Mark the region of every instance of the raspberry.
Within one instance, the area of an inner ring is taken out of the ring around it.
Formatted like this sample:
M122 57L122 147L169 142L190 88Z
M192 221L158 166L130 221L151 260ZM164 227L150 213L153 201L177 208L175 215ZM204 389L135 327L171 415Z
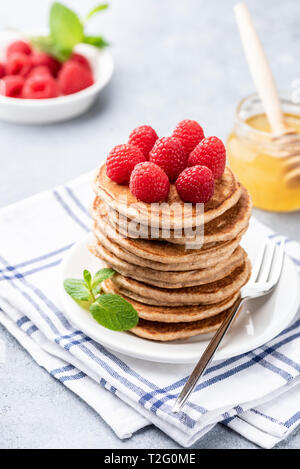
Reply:
M78 53L73 52L69 60L72 61L76 62L84 66L90 71L91 71L91 67L90 63L86 57Z
M16 52L11 54L8 58L6 67L6 71L7 75L20 75L24 77L26 77L32 68L30 56L26 54L20 52Z
M157 165L148 161L147 162L141 163L135 166L130 178L130 182L129 186L132 193L136 198L146 203L160 202L166 199L168 195L170 186L169 180L165 172Z
M182 144L187 155L191 154L190 153L196 146L204 137L204 133L202 128L196 121L192 120L184 120L179 122L175 128L172 135L180 140L181 144Z
M129 136L128 143L132 144L138 147L142 152L144 156L148 158L149 153L153 147L154 144L158 137L154 129L148 125L144 125L138 127L133 130Z
M5 64L1 62L0 63L0 80L4 75L5 77L6 71Z
M27 99L43 99L52 98L58 96L58 89L56 81L52 76L44 74L39 75L34 75L26 80L23 89L23 97Z
M28 76L28 78L34 76L41 76L39 75L48 76L52 76L49 68L45 66L36 66L38 67L34 67L30 72Z
M53 57L44 52L38 51L34 51L31 58L32 65L35 67L41 66L45 66L49 68L51 74L55 77L56 77L61 67L61 63Z
M106 173L109 178L115 182L119 184L128 184L129 182L130 176L135 166L139 163L146 161L146 159L142 152L136 147L130 144L122 144L114 147L109 154L106 160Z
M7 59L11 54L18 52L20 52L27 55L31 55L32 51L32 50L29 44L21 40L17 40L19 41L15 41L8 46L6 52Z
M204 166L194 166L185 169L179 176L176 182L176 188L181 198L184 202L197 203L206 203L212 196L214 192L214 180L213 175L210 169Z
M171 182L175 181L177 177L181 172L187 165L187 157L183 147L178 139L174 137L163 137L157 140L149 155L149 161L153 162L162 168L168 176Z
M19 75L7 75L2 79L1 88L3 88L0 93L2 94L9 97L20 98L22 97L22 92L23 86L25 81L23 77Z
M94 82L92 73L84 66L74 61L70 60L70 61L65 62L60 71L58 76L58 80L61 93L66 95L75 93L80 91L92 85Z
M218 137L212 136L203 139L197 146L190 155L188 161L188 166L201 165L208 167L212 172L215 179L220 178L223 174L225 168L226 160L226 151L225 147L223 143Z

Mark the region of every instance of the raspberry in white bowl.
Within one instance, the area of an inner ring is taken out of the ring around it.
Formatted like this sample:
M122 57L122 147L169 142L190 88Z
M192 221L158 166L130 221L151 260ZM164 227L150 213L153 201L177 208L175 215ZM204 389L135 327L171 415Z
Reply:
M37 30L28 31L23 34L13 31L0 31L0 119L12 122L30 124L38 124L56 122L72 118L85 112L94 102L100 92L109 81L113 71L113 62L110 52L106 49L99 50L88 44L77 44L69 61L59 64L47 54L34 50L29 43L27 37L45 33ZM7 65L8 59L7 54L11 57L9 61L10 65L8 69L13 74L7 74ZM19 48L21 43L25 44L23 51Z

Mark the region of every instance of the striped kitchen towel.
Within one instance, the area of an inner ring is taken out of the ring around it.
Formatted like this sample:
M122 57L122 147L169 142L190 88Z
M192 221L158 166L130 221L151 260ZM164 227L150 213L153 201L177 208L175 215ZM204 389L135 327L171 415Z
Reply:
M37 363L93 407L111 427L121 439L130 437L135 431L150 424L155 425L183 446L190 446L220 421L261 447L270 448L285 437L296 427L300 420L300 311L288 327L269 343L250 352L221 362L212 363L204 377L200 380L189 402L179 414L172 414L172 406L193 366L152 363L118 354L107 349L73 327L64 315L59 303L59 271L62 258L74 243L90 232L91 222L88 207L92 200L91 185L92 174L87 174L67 184L40 194L0 210L0 321L31 355ZM300 249L298 243L286 239L286 251L300 267ZM260 234L277 239L282 239L256 220L252 220Z

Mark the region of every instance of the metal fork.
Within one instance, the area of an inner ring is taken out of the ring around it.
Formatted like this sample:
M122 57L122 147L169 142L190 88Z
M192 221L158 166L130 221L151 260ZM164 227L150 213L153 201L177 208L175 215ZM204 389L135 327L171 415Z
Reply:
M241 295L230 313L223 322L211 340L178 397L172 409L175 414L180 410L194 389L199 379L204 373L226 333L229 329L234 319L239 313L244 303L251 299L261 297L270 294L277 285L281 275L284 259L284 240L282 239L278 246L272 240L267 240L262 248L254 267L250 278L248 282L241 290Z

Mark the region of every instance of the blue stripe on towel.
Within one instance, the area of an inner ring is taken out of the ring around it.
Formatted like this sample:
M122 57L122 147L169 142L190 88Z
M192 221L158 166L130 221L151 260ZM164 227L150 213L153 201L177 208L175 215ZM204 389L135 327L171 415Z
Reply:
M28 271L21 273L17 272L15 273L11 276L6 275L0 276L0 281L8 280L9 278L14 279L14 278L17 279L23 278L26 276L31 275L40 271L48 269L55 266L59 265L62 259L61 258L51 263L37 267Z
M55 342L59 345L62 340L73 338L75 336L80 334L83 335L82 331L78 330L75 330L75 331L71 333L66 335L62 335L55 338Z
M67 365L63 367L55 369L50 372L51 375L56 376L54 375L58 374L70 371L75 369L75 367L74 366L70 364L71 365Z
M273 423L283 426L285 426L285 423L282 422L268 415L267 415L256 409L250 409L250 413L251 412L264 418L272 422Z
M66 212L84 231L89 232L90 232L90 228L85 225L74 213L69 206L63 199L59 193L55 190L53 190L53 194L55 198L64 209Z
M24 316L22 317L16 321L16 325L19 327L20 327L25 323L30 321L30 319L26 316Z
M58 378L59 381L63 383L67 381L78 380L86 377L87 375L83 372L80 371L74 375L69 375L63 376Z
M35 332L39 330L38 329L35 325L31 325L26 331L26 334L30 336L31 335Z
M0 269L0 273L7 271L13 271L19 268L24 267L33 263L42 261L61 253L68 250L69 249L73 246L73 243L72 243L55 250L47 253L37 257L31 259L20 263L13 266L14 265L9 265L6 267L2 269Z
M70 197L81 211L86 215L87 215L90 220L92 218L91 215L84 205L81 202L75 195L71 188L67 186L63 186Z
M289 428L293 425L300 420L300 411L295 414L289 419L285 422L285 425Z

